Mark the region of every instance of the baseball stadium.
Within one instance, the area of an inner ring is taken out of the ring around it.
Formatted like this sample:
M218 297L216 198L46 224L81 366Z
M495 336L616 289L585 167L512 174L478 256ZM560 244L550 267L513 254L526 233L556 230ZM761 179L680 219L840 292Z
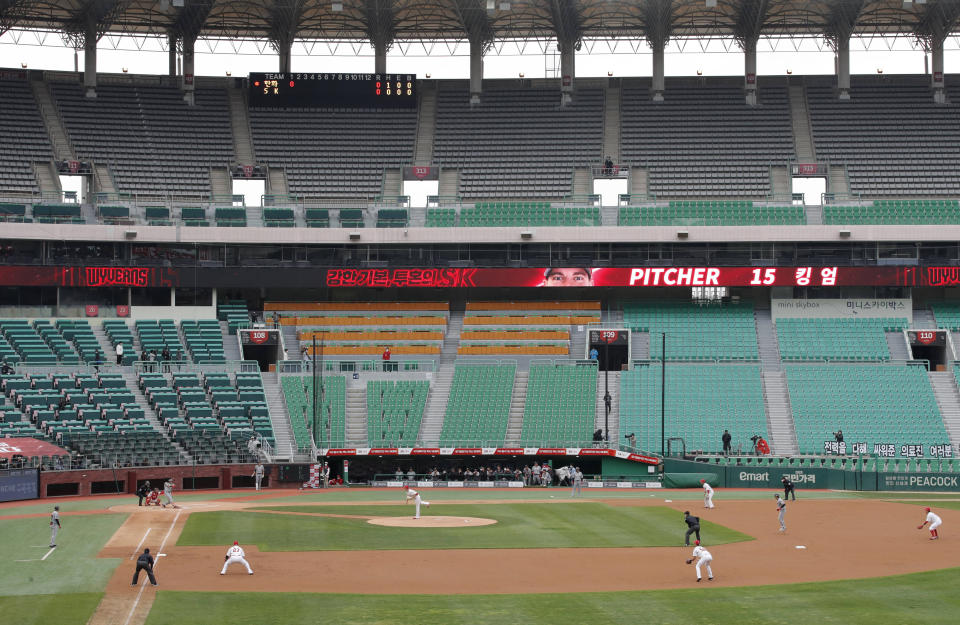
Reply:
M450 624L953 624L960 606L955 530L960 523L960 75L945 72L960 47L959 0L0 0L0 623L21 625ZM895 47L913 54L912 73L882 67ZM625 51L616 70L595 71L600 49ZM213 54L228 55L245 70L209 71ZM786 71L771 71L767 54L793 48ZM73 63L48 69L41 58L52 45ZM135 62L160 54L164 71L141 71ZM113 65L124 44L134 71Z

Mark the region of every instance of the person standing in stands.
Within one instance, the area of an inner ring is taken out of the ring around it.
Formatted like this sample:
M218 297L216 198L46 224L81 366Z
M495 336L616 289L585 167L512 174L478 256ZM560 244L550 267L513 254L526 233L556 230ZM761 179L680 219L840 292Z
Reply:
M729 455L732 451L731 443L732 439L731 435L727 429L725 429L722 435L723 455Z
M123 364L123 360L124 350L122 342L118 342L116 346L116 363L118 366Z
M145 571L151 584L154 586L158 585L153 572L154 560L150 553L149 548L145 548L143 553L137 558L136 569L132 581L132 585L136 586L138 584L139 576L141 570Z

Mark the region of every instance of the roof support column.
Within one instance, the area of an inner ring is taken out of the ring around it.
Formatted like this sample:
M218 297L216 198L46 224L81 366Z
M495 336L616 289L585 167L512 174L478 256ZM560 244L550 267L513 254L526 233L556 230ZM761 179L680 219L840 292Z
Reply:
M484 67L483 50L483 42L477 39L471 39L470 44L470 82L469 86L471 106L479 105L481 100Z
M382 75L387 73L387 42L383 39L375 39L373 43L375 51L375 63L374 72L377 74Z
M291 67L292 63L291 59L292 55L292 41L288 42L284 42L277 44L277 48L279 57L279 72L282 74L287 74L291 72Z
M652 100L656 102L662 102L664 99L665 85L664 46L661 45L657 46L653 46L652 78L651 95Z
M744 76L745 80L744 86L745 92L745 100L747 105L752 106L757 105L757 74L756 69L757 59L756 40L744 47L744 52L745 72Z
M184 36L182 44L183 46L183 72L182 89L184 93L184 101L191 106L195 104L194 81L194 55L195 37L189 36Z
M168 73L171 80L171 85L178 74L177 67L177 51L178 35L173 31L169 31L167 36L168 40Z
M96 76L97 58L97 48L98 38L97 27L98 25L96 19L88 19L85 26L84 41L84 70L83 81L84 93L87 98L96 98L97 74Z
M849 47L849 37L837 38L836 45L836 56L835 58L836 68L838 99L843 100L850 100L850 70Z
M931 67L932 71L931 78L931 86L933 90L934 101L939 104L946 103L944 76L944 51L942 39L937 39L931 42L930 50L931 58Z
M575 47L574 42L570 41L559 41L560 53L561 85L561 107L571 103L574 89L575 71Z

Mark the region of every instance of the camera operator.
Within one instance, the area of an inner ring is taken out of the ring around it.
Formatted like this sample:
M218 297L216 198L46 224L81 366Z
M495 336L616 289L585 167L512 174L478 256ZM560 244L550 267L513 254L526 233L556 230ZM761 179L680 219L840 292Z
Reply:
M636 449L636 438L635 433L629 433L631 434L626 434L625 437L631 449Z

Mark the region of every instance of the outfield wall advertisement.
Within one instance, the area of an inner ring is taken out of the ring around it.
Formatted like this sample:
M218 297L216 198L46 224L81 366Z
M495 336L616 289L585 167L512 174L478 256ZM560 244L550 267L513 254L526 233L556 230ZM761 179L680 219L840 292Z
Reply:
M10 469L8 470L0 470L0 502L34 499L38 497L39 469Z

